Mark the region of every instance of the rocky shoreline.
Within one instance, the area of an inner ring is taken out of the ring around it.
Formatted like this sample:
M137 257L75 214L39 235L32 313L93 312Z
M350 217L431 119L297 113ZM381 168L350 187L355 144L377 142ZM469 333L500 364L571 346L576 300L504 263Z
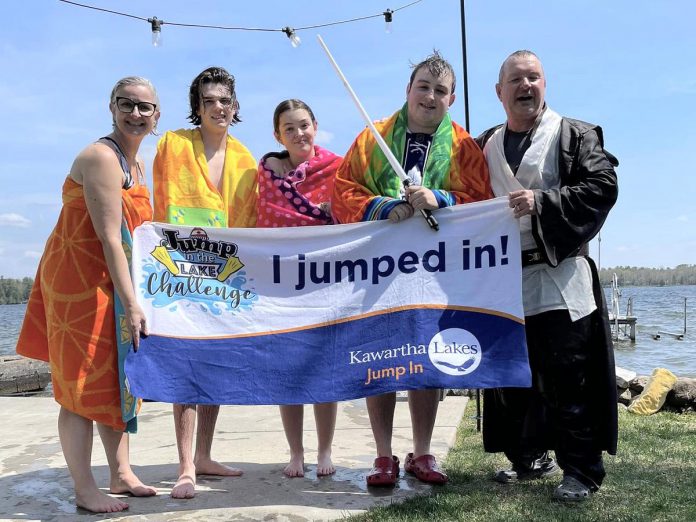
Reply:
M661 409L662 410L680 413L691 412L696 411L696 379L692 378L677 377L676 381L667 395ZM618 401L621 406L627 407L631 405L643 392L651 376L637 375L634 372L617 367L617 383Z
M44 390L50 381L50 368L48 363L14 355L12 356L0 356L0 396L23 394L32 394ZM678 377L672 388L666 396L662 410L682 413L696 411L696 379L692 378ZM623 407L627 407L640 396L643 392L651 376L639 375L632 371L617 367L617 380L618 402ZM448 395L467 395L471 397L475 397L475 390L448 390Z
M18 355L0 356L0 395L13 395L40 391L45 389L51 378L49 364L45 362L26 358Z
M674 385L666 396L665 401L660 410L678 413L696 412L696 378L678 377ZM617 367L616 370L617 390L619 407L626 409L633 402L642 394L651 376L639 375L632 371ZM460 389L458 390L448 390L447 395L461 395L476 398L476 389Z

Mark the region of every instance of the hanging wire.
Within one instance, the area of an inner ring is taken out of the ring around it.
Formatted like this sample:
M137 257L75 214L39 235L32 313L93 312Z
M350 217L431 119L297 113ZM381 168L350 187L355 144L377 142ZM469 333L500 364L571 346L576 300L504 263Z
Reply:
M293 31L297 31L327 27L335 25L350 23L378 17L385 17L386 12L394 13L414 5L424 0L416 0L397 8L376 14L318 24L292 28ZM273 28L224 26L170 22L162 20L158 20L161 25L169 25L182 27L205 28L225 30L248 31L271 32L286 32L285 28L278 29ZM76 2L69 0L57 0L60 2L80 7L145 21L151 23L152 19L121 12L93 6Z

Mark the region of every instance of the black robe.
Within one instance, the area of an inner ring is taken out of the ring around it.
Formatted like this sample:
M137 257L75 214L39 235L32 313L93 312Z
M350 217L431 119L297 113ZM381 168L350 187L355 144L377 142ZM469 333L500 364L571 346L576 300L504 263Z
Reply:
M618 186L614 167L619 165L617 159L603 148L603 133L600 127L577 120L562 118L559 142L559 164L560 188L547 190L534 189L537 216L532 216L532 233L549 266L556 266L566 258L587 254L587 243L598 233L618 195ZM592 395L588 398L597 424L598 448L612 454L616 453L618 428L617 395L614 356L606 305L595 263L587 256L592 271L593 291L597 309L591 314L594 373L588 377L592 382ZM489 452L505 451L510 444L504 409L496 399L495 390L484 390L483 432L484 449ZM556 442L550 438L553 430L543 428L545 414L540 412L535 428L537 447L553 449ZM485 132L476 139L482 149L499 126Z

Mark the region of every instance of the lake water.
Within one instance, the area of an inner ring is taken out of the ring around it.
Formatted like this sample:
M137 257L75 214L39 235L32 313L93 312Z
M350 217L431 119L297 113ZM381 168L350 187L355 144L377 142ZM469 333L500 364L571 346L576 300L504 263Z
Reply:
M615 344L616 365L638 372L643 375L649 375L655 367L663 367L682 377L696 377L696 286L686 286L658 287L626 287L621 289L621 314L625 314L628 298L633 297L633 314L638 317L636 342L623 341ZM17 338L27 305L0 305L0 355L14 354ZM687 331L684 340L678 340L663 334L659 340L653 340L653 334L660 330L675 332L682 332L684 325L684 298L687 298ZM611 303L611 289L606 289L607 302Z

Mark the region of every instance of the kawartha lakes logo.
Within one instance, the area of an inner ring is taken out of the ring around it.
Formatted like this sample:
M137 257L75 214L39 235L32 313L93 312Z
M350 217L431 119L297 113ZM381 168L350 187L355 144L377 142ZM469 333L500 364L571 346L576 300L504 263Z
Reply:
M247 279L244 270L244 264L239 257L237 244L230 242L211 240L203 228L193 228L188 237L180 237L180 230L162 229L163 240L150 253L157 263L147 262L143 267L146 277L142 285L144 297L152 300L152 306L159 308L168 307L172 312L176 312L176 308L171 306L177 301L196 303L217 316L224 310L235 311L251 309L252 303L259 298L247 285Z
M461 376L469 374L476 370L480 363L482 357L481 346L477 338L470 332L464 329L456 328L450 328L438 332L431 340L428 347L428 355L432 363L439 371L452 376Z

